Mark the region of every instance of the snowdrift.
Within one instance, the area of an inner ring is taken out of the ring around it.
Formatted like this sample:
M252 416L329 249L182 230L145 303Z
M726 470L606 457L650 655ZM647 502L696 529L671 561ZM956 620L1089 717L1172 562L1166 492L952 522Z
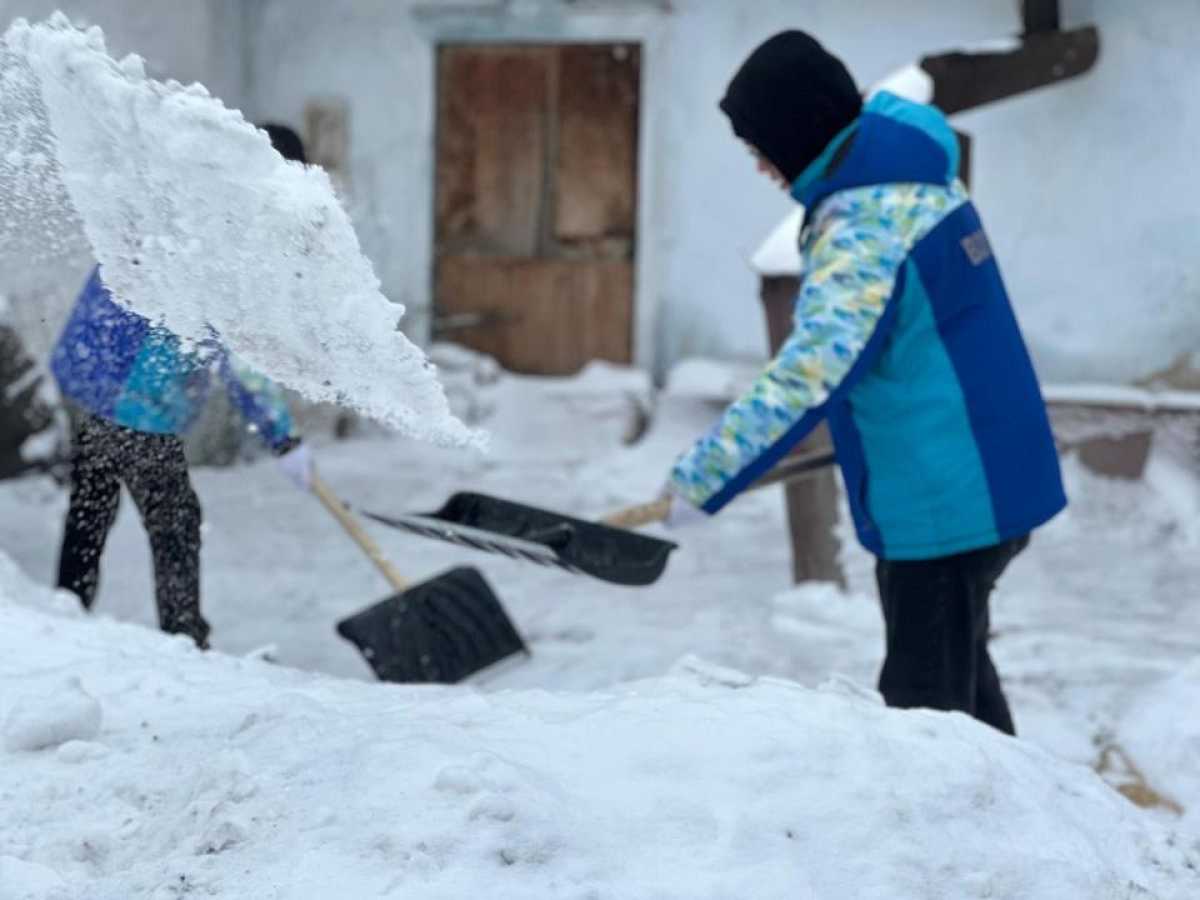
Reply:
M1200 721L1193 712L1200 690L1200 657L1177 674L1143 691L1132 706L1134 711L1120 724L1119 735L1134 756L1141 760L1147 778L1154 784L1160 785L1172 801L1183 803L1187 810L1181 829L1200 836L1200 807L1188 802L1192 798L1200 798Z
M118 301L190 340L204 339L213 333L247 364L315 401L341 402L413 436L453 445L477 443L478 437L451 415L445 395L424 355L396 329L404 307L388 302L324 170L285 161L273 149L267 136L196 84L189 86L147 78L141 58L110 59L100 29L78 30L60 13L42 25L16 21L0 41L0 264L9 289L25 269L46 267L75 254L83 236L102 267L104 279Z
M1195 854L1090 773L960 716L885 710L875 695L837 681L815 691L684 660L669 676L590 695L513 692L483 695L468 689L369 685L316 677L254 661L196 652L185 640L68 612L70 604L31 584L0 554L0 715L4 740L0 770L0 897L43 900L199 896L238 898L390 897L417 898L641 898L792 900L799 898L1187 899L1198 895Z

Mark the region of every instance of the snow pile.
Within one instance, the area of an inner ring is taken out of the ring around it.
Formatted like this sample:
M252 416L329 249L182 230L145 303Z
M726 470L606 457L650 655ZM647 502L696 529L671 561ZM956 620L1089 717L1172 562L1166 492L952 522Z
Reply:
M436 364L454 412L467 423L487 427L489 440L488 462L519 461L525 464L577 461L594 456L598 451L615 449L636 439L644 430L653 405L654 389L648 374L638 369L595 360L574 376L549 378L519 375L503 371L492 357L452 344L442 343L432 346L429 357Z
M1186 808L1185 828L1200 836L1200 737L1200 720L1192 712L1200 693L1200 657L1194 662L1175 675L1144 691L1119 729L1119 739L1138 761L1147 780L1158 787L1172 801L1180 803Z
M0 887L4 900L76 900L63 880L52 870L44 866L28 863L14 857L0 855Z
M117 300L189 339L203 339L213 331L246 363L313 400L343 403L412 435L448 444L471 443L479 439L450 414L446 398L423 354L396 329L404 308L388 302L323 169L286 162L273 150L267 137L199 86L148 79L141 58L110 59L100 29L79 31L60 13L44 24L14 23L5 34L0 66L0 182L6 243L10 235L50 236L83 230Z
M38 898L228 897L581 898L928 898L1187 898L1197 896L1196 855L1091 774L958 715L888 711L872 693L836 681L816 690L685 660L668 676L588 695L514 691L486 696L464 689L381 686L338 681L194 650L185 642L127 625L48 615L12 602L13 572L0 579L0 707L10 707L14 693L42 692L47 705L73 695L59 673L71 670L105 712L100 732L51 750L6 752L0 765L0 872L10 893Z
M2 729L4 749L11 752L40 750L59 746L75 740L85 741L93 739L99 732L102 719L102 710L96 700L84 691L78 679L73 677L60 685L56 684L49 690L20 693L11 708Z
M1200 392L1176 390L1150 390L1128 386L1109 385L1094 383L1050 384L1044 386L1043 393L1047 403L1072 404L1086 406L1128 408L1149 412L1167 411L1184 412L1200 412Z
M748 390L763 368L762 361L733 362L701 357L691 357L683 360L674 366L669 373L664 393L671 398L687 397L707 400L720 404L727 404L735 400Z

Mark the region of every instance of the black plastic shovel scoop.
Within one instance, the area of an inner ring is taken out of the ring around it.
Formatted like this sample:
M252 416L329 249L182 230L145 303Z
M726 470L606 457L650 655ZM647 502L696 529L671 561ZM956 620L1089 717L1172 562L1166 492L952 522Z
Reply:
M485 494L463 492L452 495L442 508L431 514L392 516L363 512L368 518L389 526L483 551L592 576L611 583L629 586L645 586L657 580L666 567L670 553L678 547L675 543L600 522L592 522Z
M455 493L440 510L431 513L390 516L363 511L363 515L391 527L483 551L587 575L618 585L643 586L655 582L663 573L676 544L631 529L663 520L669 512L669 501L662 499L616 512L597 523L481 493ZM835 462L832 453L790 457L753 485L753 489L808 477Z
M491 587L475 567L457 567L418 584L410 584L394 568L340 500L318 476L313 476L312 487L319 499L389 582L395 592L381 601L337 623L337 632L357 647L380 680L392 682L456 683L529 651Z

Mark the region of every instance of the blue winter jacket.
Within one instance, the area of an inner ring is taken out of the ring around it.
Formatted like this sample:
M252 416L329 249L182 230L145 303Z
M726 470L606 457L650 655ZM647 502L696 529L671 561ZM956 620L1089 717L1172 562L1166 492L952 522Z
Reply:
M96 267L84 287L52 355L51 366L63 395L87 410L118 425L143 432L183 434L199 414L206 399L214 372L220 376L236 409L272 449L280 452L295 442L292 419L279 389L263 377L237 368L227 352L214 340L206 341L187 351L178 336L114 302Z
M956 175L960 163L956 138L940 111L882 92L866 105L863 112L793 184L793 195L808 210L800 245L804 272L791 336L755 383L677 463L672 478L674 490L713 514L780 460L823 419L828 419L859 539L867 549L886 559L925 559L957 554L1026 534L1066 506L1058 460L1040 389L980 219Z

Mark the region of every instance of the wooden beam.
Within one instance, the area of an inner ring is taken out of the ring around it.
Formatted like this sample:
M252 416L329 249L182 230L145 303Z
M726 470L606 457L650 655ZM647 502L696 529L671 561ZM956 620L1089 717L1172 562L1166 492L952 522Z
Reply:
M958 142L960 154L960 163L958 176L969 191L972 184L972 137L968 134L955 128L955 134Z
M996 52L972 52L958 51L921 58L920 65L934 80L933 104L949 115L1021 94L1084 74L1094 66L1099 56L1099 35L1096 27L1088 26L1070 31L1033 34L1015 40L1013 49Z
M1022 0L1023 35L1028 35L1059 31L1061 26L1060 5L1058 0Z

